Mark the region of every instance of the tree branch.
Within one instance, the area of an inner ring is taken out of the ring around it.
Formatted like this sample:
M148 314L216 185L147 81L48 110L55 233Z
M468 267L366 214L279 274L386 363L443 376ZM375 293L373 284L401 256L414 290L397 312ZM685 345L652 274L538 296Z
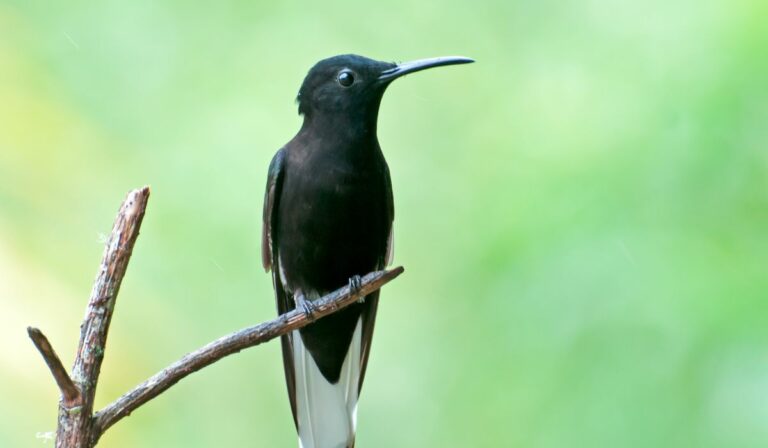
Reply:
M273 320L243 329L220 338L185 356L142 383L96 414L96 425L102 432L140 406L162 393L185 377L227 356L271 340L307 325L315 320L333 313L355 302L378 289L401 274L404 270L401 266L391 270L371 272L362 278L361 288L356 292L345 286L313 302L313 316L311 320L303 311L296 309L284 314Z
M70 407L63 401L59 408L59 423L57 431L56 448L89 447L95 445L101 433L93 426L92 416L94 399L111 319L117 295L136 241L145 211L150 192L148 186L129 192L118 213L104 251L103 258L94 283L81 328L81 335L72 372L72 378L79 388L81 400L78 406Z
M149 188L130 191L119 211L105 249L103 257L90 297L81 329L81 335L71 376L67 372L45 336L36 328L28 328L28 334L48 365L61 391L56 442L56 448L90 448L96 445L103 432L141 406L159 395L185 377L230 355L286 334L343 308L374 292L403 272L403 267L369 273L362 278L359 289L353 290L349 285L341 288L313 302L313 313L310 317L300 310L293 310L267 322L246 328L222 337L187 355L159 372L94 415L93 404L108 333L117 295L136 241L149 197Z
M68 407L72 407L80 404L80 393L68 374L61 361L44 334L38 328L28 327L27 330L30 338L43 357L51 372L61 392L63 404Z

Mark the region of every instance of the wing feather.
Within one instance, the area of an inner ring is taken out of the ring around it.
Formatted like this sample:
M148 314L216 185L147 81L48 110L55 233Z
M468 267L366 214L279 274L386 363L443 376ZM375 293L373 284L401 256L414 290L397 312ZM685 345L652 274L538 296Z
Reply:
M276 262L276 256L274 249L274 244L275 236L273 233L274 223L278 206L277 202L282 183L285 160L284 150L280 149L274 156L269 166L267 183L264 200L262 235L262 246L261 251L263 268L268 272L273 268Z
M276 219L285 167L285 154L283 148L274 155L269 167L264 203L261 247L262 263L264 268L267 272L272 271L272 277L278 314L282 315L294 308L293 300L285 289L280 276L279 256L276 249L278 235L274 233ZM297 425L295 375L293 361L293 352L291 334L281 336L281 342L284 370L294 423Z
M362 333L361 370L358 388L360 393L363 384L369 358L379 299L379 289L373 293L368 295L365 300L366 306L362 314ZM384 167L384 173L386 184L386 204L389 221L389 231L386 248L386 252L380 265L385 266L391 264L394 254L394 230L393 226L394 216L394 205L393 192L389 168L385 162Z

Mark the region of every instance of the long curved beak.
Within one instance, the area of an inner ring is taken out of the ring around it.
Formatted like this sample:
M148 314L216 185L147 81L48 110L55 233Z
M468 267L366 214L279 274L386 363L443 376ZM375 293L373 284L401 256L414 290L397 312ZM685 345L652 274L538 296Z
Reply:
M465 64L475 62L470 58L458 56L449 56L447 57L439 57L406 62L400 64L390 69L383 71L378 78L379 81L384 81L388 82L407 74L435 67L460 64Z

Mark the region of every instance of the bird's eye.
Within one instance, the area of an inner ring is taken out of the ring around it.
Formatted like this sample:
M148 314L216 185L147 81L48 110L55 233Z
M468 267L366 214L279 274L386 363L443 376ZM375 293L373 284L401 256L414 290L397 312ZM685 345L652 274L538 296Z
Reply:
M341 72L338 76L338 82L341 86L346 87L347 87L351 86L354 82L354 77L351 71L346 70Z

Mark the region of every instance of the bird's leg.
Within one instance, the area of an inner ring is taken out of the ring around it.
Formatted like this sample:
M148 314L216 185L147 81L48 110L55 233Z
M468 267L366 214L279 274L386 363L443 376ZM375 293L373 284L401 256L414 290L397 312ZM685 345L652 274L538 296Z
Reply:
M362 280L359 275L355 275L349 278L349 287L352 294L358 295L362 287ZM365 298L364 296L359 296L357 300L358 303L363 303Z
M303 312L309 321L315 321L314 312L314 306L311 301L307 300L304 294L301 289L297 289L297 290L294 294L294 301L297 308L301 308Z

